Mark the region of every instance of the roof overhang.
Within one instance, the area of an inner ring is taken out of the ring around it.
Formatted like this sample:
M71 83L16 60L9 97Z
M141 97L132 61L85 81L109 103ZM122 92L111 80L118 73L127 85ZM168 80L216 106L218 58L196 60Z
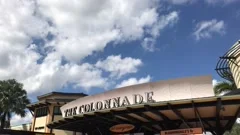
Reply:
M226 131L231 129L237 118L240 111L240 95L236 95L232 96L210 97L193 99L179 100L163 102L159 102L143 104L133 105L118 108L108 109L92 112L81 114L75 116L67 117L49 124L48 125L49 128L60 129L72 131L76 131L86 133L92 132L100 130L100 131L105 133L109 132L110 127L117 124L121 124L125 123L134 125L136 127L134 132L138 131L148 131L154 133L158 133L163 130L167 130L183 128L188 128L201 127L205 131L209 131L214 134L218 133L222 133Z
M75 99L45 99L45 100L30 104L27 105L27 108L32 111L34 111L35 108L38 108L48 106L52 104L56 104L61 105L65 104L74 100Z
M44 107L49 105L52 103L45 101L40 101L35 103L29 104L28 103L27 108L32 111L36 110L35 109L35 108Z

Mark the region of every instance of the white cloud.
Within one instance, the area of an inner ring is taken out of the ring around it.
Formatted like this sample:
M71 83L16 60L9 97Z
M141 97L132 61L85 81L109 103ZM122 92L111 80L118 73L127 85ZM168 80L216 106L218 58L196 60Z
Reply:
M42 15L46 17L53 22L54 26L54 33L57 37L54 43L50 44L55 47L58 52L69 60L74 61L79 61L83 58L97 51L102 51L106 47L107 43L112 41L119 42L123 42L127 40L136 40L141 39L145 32L144 27L151 27L151 25L157 21L158 14L156 10L158 7L155 0L143 0L140 2L137 0L127 1L129 0L101 0L96 2L95 0L83 1L78 1L72 0L68 1L60 0L62 1L54 0L48 1L42 0L38 1L39 6L39 10Z
M225 4L229 4L239 1L237 0L206 0L204 1L208 4L214 5L212 4L217 4L221 3Z
M141 60L140 59L136 59L129 57L122 58L121 55L114 56L112 55L110 56L108 56L105 60L101 61L101 60L96 63L96 67L100 68L108 72L110 72L111 75L109 76L113 77L117 77L119 78L124 75L131 73L136 73L138 71L138 67L142 65L143 64Z
M159 17L158 21L155 23L153 25L149 31L148 31L151 36L152 37L145 37L141 45L142 45L143 48L147 51L148 51L152 52L156 50L155 43L157 38L160 34L162 30L168 26L172 26L178 22L179 18L178 12L174 11L166 15Z
M158 21L158 22L155 23L151 29L150 33L153 37L157 37L159 36L161 31L168 26L173 26L171 25L176 24L179 19L179 13L175 11L172 12L166 15L162 16L161 15Z
M28 111L26 114L26 116L22 118L21 116L17 115L13 115L13 117L12 117L10 122L11 124L11 126L21 125L22 124L31 123L32 118L32 114Z
M164 0L167 1L169 3L176 5L190 4L195 3L200 1L202 0ZM205 3L212 5L223 3L224 4L229 4L239 1L237 0L204 0Z
M144 38L143 42L142 43L142 47L146 50L151 52L155 51L155 44L156 40L153 38Z
M179 5L189 3L191 3L197 0L167 0L168 2L172 4Z
M154 40L159 36L161 31L167 27L175 23L179 15L175 10L169 13L157 12L161 5L158 0L101 0L97 1L93 0L83 1L69 0L71 1L59 0L54 0L48 1L44 0L22 1L8 0L6 1L0 1L0 33L5 33L0 35L0 79L5 79L14 78L23 83L25 88L30 94L37 93L44 93L59 89L70 84L75 87L79 87L89 91L92 87L105 88L109 77L117 76L119 78L124 75L137 72L139 67L143 63L140 59L128 57L124 58L120 56L110 56L105 60L99 60L99 63L105 63L110 64L111 68L98 64L94 65L87 62L83 62L84 58L98 52L103 51L106 46L111 42L116 44L136 40L144 40L146 34L150 34ZM110 76L103 76L103 70L109 72ZM53 38L51 40L47 39L50 34ZM119 63L126 64L119 66Z
M116 85L116 88L124 87L128 86L133 85L144 83L146 83L150 81L151 79L151 78L149 75L144 78L136 79L138 78L130 78L121 82L120 84Z
M219 81L215 79L212 80L212 85L215 86L218 82L219 84Z
M195 26L195 30L193 34L195 36L196 40L199 40L203 38L211 38L213 34L218 34L222 35L225 34L225 26L226 28L224 21L221 20L219 21L215 19L211 19L213 20L204 21L197 23L196 28Z

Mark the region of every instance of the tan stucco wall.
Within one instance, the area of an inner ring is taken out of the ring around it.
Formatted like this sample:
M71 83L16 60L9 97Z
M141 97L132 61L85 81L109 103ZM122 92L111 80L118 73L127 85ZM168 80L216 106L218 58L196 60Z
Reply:
M235 83L238 89L239 87L240 89L240 55L237 55L233 57L236 57L236 59L232 61L234 61L234 63L229 61L230 70L231 70ZM238 42L236 42L233 46L233 47L236 46L240 47L240 43Z
M41 132L50 133L51 131L50 129L46 127L47 124L53 122L51 121L56 121L62 119L62 116L60 115L55 115L53 118L53 112L54 106L59 106L56 104L51 104L49 107L49 112L47 116L39 117L36 118L35 123L35 124L32 131ZM52 132L53 133L56 135L74 135L74 132L70 131L59 130L53 129ZM36 130L34 129L37 127L44 127L44 129ZM33 120L34 122L34 117Z
M46 124L47 116L42 116L44 117L37 117L35 121L35 125L33 131L40 132L45 132L46 126ZM34 129L38 127L43 127L45 128L41 129L35 130L37 129Z
M68 109L77 107L76 111L77 109L78 111L81 105L85 105L91 103L91 102L96 103L96 102L114 98L118 97L122 98L119 100L122 100L126 95L131 105L132 104L134 104L133 101L133 95L138 94L142 95L144 99L144 102L146 102L146 95L145 97L146 92L151 93L149 92L153 92L153 96L152 97L156 102L165 101L166 101L195 98L207 97L214 96L213 88L212 83L212 77L210 76L201 76L197 77L182 78L178 79L170 80L156 82L152 82L143 84L136 85L120 88L112 90L102 93L77 99L62 106L61 108L62 116L65 117L65 115L64 111ZM110 106L113 107L113 101ZM79 111L75 112L79 115ZM94 109L95 105L93 105Z

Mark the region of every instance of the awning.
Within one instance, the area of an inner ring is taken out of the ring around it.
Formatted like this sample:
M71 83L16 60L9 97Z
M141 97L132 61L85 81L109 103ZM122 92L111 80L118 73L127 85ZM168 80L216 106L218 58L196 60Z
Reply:
M135 126L135 129L131 132L141 132L160 133L160 131L165 130L200 127L205 131L213 132L211 133L216 134L222 134L227 130L231 129L237 118L240 111L240 95L236 95L232 96L211 97L192 99L163 102L149 103L147 104L133 105L125 107L110 109L87 113L61 119L53 122L48 125L49 128L58 129L81 132L91 134L99 134L99 132L105 134L109 134L109 128L117 124L131 124Z
M46 99L44 100L30 104L27 105L27 108L32 111L34 111L35 108L44 107L51 105L52 103L61 104L65 104L74 100L75 99Z

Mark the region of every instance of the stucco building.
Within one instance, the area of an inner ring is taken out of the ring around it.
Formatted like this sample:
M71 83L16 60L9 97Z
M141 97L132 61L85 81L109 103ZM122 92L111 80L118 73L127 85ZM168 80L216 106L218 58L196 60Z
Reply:
M86 94L80 93L70 93L54 92L50 92L52 93L45 94L37 97L37 98L39 101L35 103L30 104L27 106L30 111L32 112L33 116L31 128L31 131L37 132L52 133L56 134L57 135L75 135L75 132L71 131L66 131L55 129L50 129L46 126L50 123L54 121L56 121L62 118L62 115L60 109L61 106L67 103L82 97L87 96Z

